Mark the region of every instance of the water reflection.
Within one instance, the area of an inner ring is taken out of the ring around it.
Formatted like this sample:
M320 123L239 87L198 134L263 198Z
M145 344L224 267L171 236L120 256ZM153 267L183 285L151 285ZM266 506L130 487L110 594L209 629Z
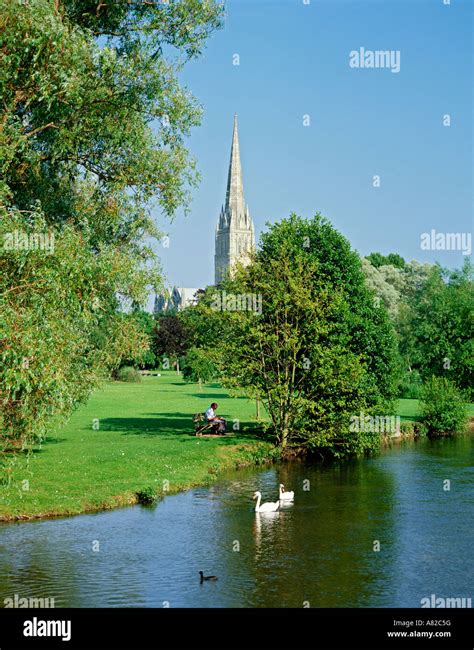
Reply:
M254 527L255 547L256 551L255 555L255 559L258 560L258 552L260 549L262 542L262 528L263 530L265 548L271 545L272 528L275 531L275 524L279 526L278 530L281 530L281 526L283 525L283 521L278 510L273 512L262 512L264 513L256 512L255 514Z

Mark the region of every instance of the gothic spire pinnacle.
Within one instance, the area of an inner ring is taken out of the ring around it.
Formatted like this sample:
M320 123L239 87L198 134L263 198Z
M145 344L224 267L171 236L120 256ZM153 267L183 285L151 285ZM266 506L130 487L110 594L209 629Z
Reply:
M248 207L245 203L239 145L237 115L234 115L233 134L225 204L221 209L215 235L215 282L218 286L226 277L231 276L236 263L248 264L250 260L250 254L255 248L255 231Z
M225 210L230 220L236 220L237 222L244 217L246 211L243 184L238 133L238 127L237 114L234 113L233 134L226 195Z

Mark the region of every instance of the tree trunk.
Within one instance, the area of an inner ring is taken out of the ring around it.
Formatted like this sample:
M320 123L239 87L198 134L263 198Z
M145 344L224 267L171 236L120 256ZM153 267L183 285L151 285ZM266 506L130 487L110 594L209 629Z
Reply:
M178 376L180 374L179 359L177 359L176 365L177 371Z
M256 419L259 420L260 418L260 401L258 397L256 399Z
M283 416L283 425L282 430L281 443L280 445L282 449L286 449L285 448L287 444L289 432L289 425L288 421L289 419L289 415L286 411Z
M199 377L198 381L199 387L199 389L202 393L203 388L202 390L202 381L200 377Z

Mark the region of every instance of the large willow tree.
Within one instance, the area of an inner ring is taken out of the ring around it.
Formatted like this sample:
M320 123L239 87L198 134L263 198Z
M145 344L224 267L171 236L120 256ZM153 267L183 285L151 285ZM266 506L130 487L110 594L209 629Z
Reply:
M0 419L3 448L27 445L44 434L53 417L68 414L121 357L131 358L146 346L143 336L119 314L123 298L139 303L146 297L146 286L161 279L147 241L159 234L149 213L155 203L167 216L188 203L190 189L197 180L195 165L183 143L191 128L199 124L201 111L192 95L178 83L178 72L186 61L199 55L211 31L222 23L222 6L214 0L114 0L0 0Z

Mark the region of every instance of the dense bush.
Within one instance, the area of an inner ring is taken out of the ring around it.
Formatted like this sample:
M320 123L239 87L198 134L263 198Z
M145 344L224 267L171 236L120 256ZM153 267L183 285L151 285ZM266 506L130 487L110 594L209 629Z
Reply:
M422 436L426 435L427 431L426 425L422 423L408 421L410 422L402 422L400 426L400 431L402 435L407 436Z
M422 417L422 424L426 427L428 434L432 436L441 435L447 435L455 433L461 433L466 430L467 422L467 416L466 407L463 395L455 385L447 379L433 376L423 387L421 399Z
M131 383L137 383L141 382L141 375L137 369L131 366L124 366L117 371L116 375L118 381L126 382Z

